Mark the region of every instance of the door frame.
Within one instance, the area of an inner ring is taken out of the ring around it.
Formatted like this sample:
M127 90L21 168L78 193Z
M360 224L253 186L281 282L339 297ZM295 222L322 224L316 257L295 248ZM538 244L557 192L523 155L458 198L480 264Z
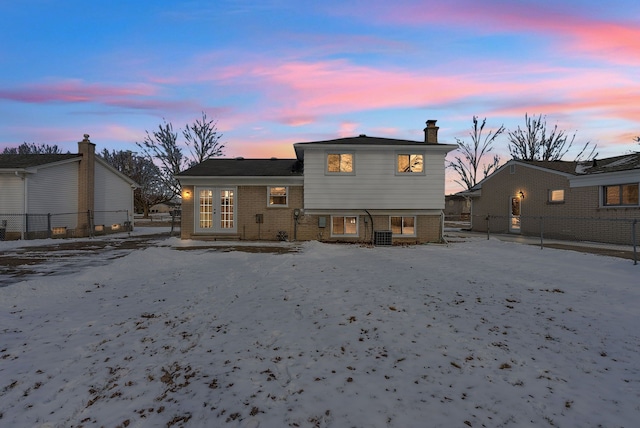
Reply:
M203 234L212 234L237 233L237 186L196 186L194 189L194 233ZM200 227L201 205L201 192L212 191L211 200L212 207L211 220L211 227ZM227 223L229 220L229 215L232 223L232 227L221 227L222 214L227 216ZM231 192L231 205L226 204L224 211L223 202L229 202L228 197L221 196L221 192ZM227 211L231 207L231 212Z
M522 209L521 198L517 195L510 197L509 210L509 232L517 234L521 233L521 211Z

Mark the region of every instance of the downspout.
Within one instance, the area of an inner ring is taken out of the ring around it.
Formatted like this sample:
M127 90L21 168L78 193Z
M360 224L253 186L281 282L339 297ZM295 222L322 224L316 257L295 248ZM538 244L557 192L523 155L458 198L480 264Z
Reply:
M441 219L440 238L441 242L448 245L448 243L444 235L445 216L443 211L441 211Z
M372 215L370 213L367 209L364 209L364 210L367 214L369 216L371 227L371 233L370 237L371 241L370 244L373 245L374 245L374 228Z

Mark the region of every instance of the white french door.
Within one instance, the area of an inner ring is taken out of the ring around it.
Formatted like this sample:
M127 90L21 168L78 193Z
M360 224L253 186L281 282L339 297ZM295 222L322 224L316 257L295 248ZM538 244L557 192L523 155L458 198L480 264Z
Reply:
M236 218L236 188L210 187L197 187L196 192L195 231L202 233L233 233L237 231Z

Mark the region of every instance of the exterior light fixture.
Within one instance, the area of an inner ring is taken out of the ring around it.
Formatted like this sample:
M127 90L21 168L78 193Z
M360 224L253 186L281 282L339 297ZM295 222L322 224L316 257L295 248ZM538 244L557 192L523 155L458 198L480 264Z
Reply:
M186 199L190 199L191 197L191 191L187 190L186 189L183 193L183 198Z
M520 190L519 195L520 199L524 199L525 196L522 190L521 192Z

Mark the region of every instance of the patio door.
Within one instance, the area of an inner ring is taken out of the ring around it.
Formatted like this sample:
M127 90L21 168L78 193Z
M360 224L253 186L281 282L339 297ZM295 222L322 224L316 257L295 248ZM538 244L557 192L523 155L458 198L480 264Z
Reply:
M520 219L521 213L521 199L517 196L512 196L511 199L511 205L509 222L510 220L509 227L509 233L520 233L521 229Z
M200 187L196 189L197 202L195 213L195 231L201 233L235 233L237 229L236 220L236 188L210 187Z

